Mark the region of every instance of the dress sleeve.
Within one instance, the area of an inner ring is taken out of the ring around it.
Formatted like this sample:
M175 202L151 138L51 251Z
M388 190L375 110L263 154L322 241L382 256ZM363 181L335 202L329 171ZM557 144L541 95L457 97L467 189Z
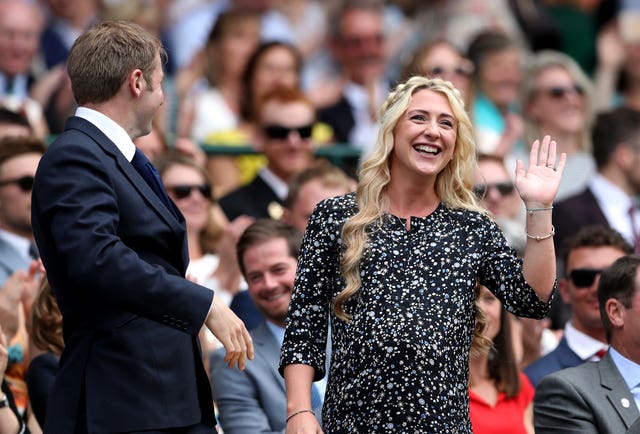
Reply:
M547 315L558 283L554 281L554 288L552 296L548 302L540 300L535 291L526 281L523 275L522 264L522 259L517 257L514 250L510 248L501 230L496 223L485 216L484 233L484 247L482 253L482 262L479 277L480 283L485 286L498 297L508 311L516 315L529 318L542 319Z
M291 364L303 364L313 366L315 370L315 382L325 376L326 347L329 311L332 307L331 304L333 288L340 286L340 266L341 222L336 214L335 203L332 199L322 202L317 206L309 220L305 234L299 259L292 297L289 307L279 369L282 375L285 366Z

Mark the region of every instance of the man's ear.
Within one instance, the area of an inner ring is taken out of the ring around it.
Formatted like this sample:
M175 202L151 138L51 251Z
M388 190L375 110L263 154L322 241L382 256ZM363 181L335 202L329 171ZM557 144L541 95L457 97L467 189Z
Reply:
M624 326L625 308L619 300L611 298L606 301L605 306L605 310L611 324L614 327L620 328Z
M612 157L616 163L617 166L625 170L630 170L633 163L633 150L629 144L623 142L617 145L615 149Z
M129 75L127 82L132 96L138 97L142 94L144 85L145 87L146 85L143 73L140 69L134 69Z
M558 289L564 303L568 305L572 304L571 303L571 298L569 292L569 283L567 279L563 277L558 280Z

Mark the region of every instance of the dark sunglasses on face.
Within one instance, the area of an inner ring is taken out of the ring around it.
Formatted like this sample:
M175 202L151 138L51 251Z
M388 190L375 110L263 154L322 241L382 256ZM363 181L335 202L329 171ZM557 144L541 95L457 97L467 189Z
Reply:
M491 189L497 190L501 196L505 196L509 195L514 192L515 187L512 182L499 182L501 183L485 184L481 184L473 186L473 192L477 198L482 199L486 196L487 192Z
M580 96L584 95L585 92L583 87L577 84L570 86L553 86L542 90L543 93L554 99L563 99L566 95L574 93Z
M203 184L199 185L177 185L165 188L170 192L178 199L182 199L186 198L190 196L193 190L198 190L202 196L207 199L211 199L212 189L211 185L207 184Z
M28 192L32 190L34 182L34 176L23 176L23 177L12 179L4 180L0 181L0 187L5 186L11 184L15 184L24 192Z
M263 128L264 133L268 138L278 140L282 140L287 139L292 132L297 132L301 139L307 139L311 138L312 134L313 124L296 127L287 127L279 125L268 125Z
M594 283L596 276L603 271L599 269L581 268L583 269L574 269L569 273L568 277L573 283L575 287L581 288L585 288L589 287Z

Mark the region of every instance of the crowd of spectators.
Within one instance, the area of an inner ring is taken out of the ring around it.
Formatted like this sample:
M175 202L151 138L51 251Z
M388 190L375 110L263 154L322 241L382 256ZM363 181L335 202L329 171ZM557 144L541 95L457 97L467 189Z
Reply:
M46 391L62 347L59 313L35 253L28 248L34 242L27 213L36 165L47 143L64 129L65 121L76 109L64 63L75 38L103 19L133 20L161 38L167 48L163 103L150 134L135 143L157 166L168 193L186 220L190 262L187 277L216 291L247 324L260 324L266 311L255 307L235 252L238 238L257 219L281 220L302 232L315 204L325 198L354 190L359 156L367 155L378 133L380 106L395 83L417 74L448 79L461 91L474 126L479 157L474 189L479 202L496 219L514 250L523 253L525 210L514 188L515 160L527 158L529 142L550 134L568 158L553 215L560 287L550 318L544 321L524 320L507 313L491 295L479 289L477 306L494 349L472 352L470 383L473 425L481 432L533 432L533 389L544 374L589 360L599 360L607 345L595 298L599 273L618 257L640 248L640 4L631 0L395 0L0 0L0 157L0 232L0 365L9 415L0 407L0 426L37 433L46 415ZM202 331L204 362L219 345L213 337ZM222 429L248 433L228 425L233 419L221 414ZM518 422L518 427L491 427L496 420ZM27 374L32 359L38 368ZM350 159L336 157L349 150Z

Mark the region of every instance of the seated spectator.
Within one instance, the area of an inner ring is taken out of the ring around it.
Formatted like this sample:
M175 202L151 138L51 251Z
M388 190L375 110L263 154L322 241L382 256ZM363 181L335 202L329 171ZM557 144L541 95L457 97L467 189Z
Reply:
M16 136L28 136L33 134L33 130L26 115L21 112L12 110L5 107L0 107L0 139L5 137Z
M27 373L26 379L31 407L38 423L43 428L45 424L47 404L54 381L60 355L64 347L62 328L62 317L51 287L45 277L40 285L39 291L35 299L30 320L29 334L31 359Z
M226 368L224 349L213 352L211 359L211 379L213 395L219 411L219 420L225 434L255 434L260 432L285 433L287 410L284 380L278 372L280 349L284 335L284 327L295 276L302 235L294 228L281 222L270 219L261 219L249 226L239 239L237 246L238 261L249 287L249 293L256 306L265 318L251 333L255 349L255 359L248 362L244 371ZM323 391L326 385L323 380L312 385L315 390L316 401L311 404L316 416L320 417Z
M588 225L604 225L612 228L621 233L630 244L640 251L640 211L635 197L640 193L640 183L637 179L640 168L640 113L627 108L620 108L598 115L592 133L593 154L598 172L592 176L585 190L555 204L553 215L556 251L564 239L574 234L582 227Z
M470 415L473 432L477 434L500 434L533 433L533 403L534 389L524 374L519 372L513 345L513 338L511 330L511 319L499 300L485 287L480 287L477 302L478 315L482 316L479 322L485 326L484 337L494 345L487 351L478 350L483 345L477 335L472 344L475 354L471 356L469 370L469 393Z
M595 171L595 165L591 151L591 130L593 119L593 87L589 79L574 60L565 54L552 51L543 51L534 55L530 61L523 88L523 105L525 113L525 139L527 143L534 138L549 135L558 142L557 152L567 153L567 161L556 198L556 202L582 191Z
M258 108L259 118L259 133L255 144L257 149L263 153L267 160L266 167L262 168L252 182L222 197L219 202L228 219L232 220L241 215L246 215L256 218L268 218L279 219L283 212L283 204L288 192L287 184L295 174L314 164L314 143L311 132L316 119L315 109L310 100L299 89L277 88L264 96Z
M602 226L592 226L584 228L566 242L562 248L563 261L565 265L563 277L559 278L558 287L564 304L571 307L571 315L564 328L563 336L556 349L526 367L524 371L535 387L542 378L551 373L565 368L579 365L586 361L599 360L606 349L605 330L601 321L596 292L601 271L612 264L615 260L631 252L630 247L621 235L613 230Z
M0 375L2 375L2 383L0 401L0 432L5 433L23 433L28 432L26 424L15 403L12 392L4 376L9 361L8 342L10 338L4 331L2 326L0 326Z
M586 363L556 372L544 378L537 387L534 404L534 423L537 434L559 433L604 434L640 433L640 417L638 391L638 380L640 376L640 328L638 323L640 319L640 256L632 255L619 258L609 267L603 270L598 284L597 295L601 318L610 347L605 356L598 363Z

